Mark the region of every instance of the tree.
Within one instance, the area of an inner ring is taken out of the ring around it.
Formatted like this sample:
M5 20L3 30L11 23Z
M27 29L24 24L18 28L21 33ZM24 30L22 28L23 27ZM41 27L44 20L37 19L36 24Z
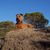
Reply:
M10 27L14 25L14 23L10 21L2 21L4 22L0 22L0 27L6 27L4 28Z
M16 24L10 21L3 21L1 22L0 23L0 37L4 37L6 34L8 32L12 30L16 29L15 25Z
M38 12L33 12L35 13L26 13L24 16L24 17L29 23L34 24L37 26L35 27L40 27L40 28L44 27L46 27L44 26L48 24L48 20L46 19L42 13Z
M0 22L0 29L5 29L3 30L7 31L15 29L15 23L14 23L10 21L2 21L4 22Z

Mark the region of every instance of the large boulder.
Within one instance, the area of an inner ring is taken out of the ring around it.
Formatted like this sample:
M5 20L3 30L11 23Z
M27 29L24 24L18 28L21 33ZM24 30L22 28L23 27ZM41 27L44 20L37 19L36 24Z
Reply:
M48 32L48 34L41 32L38 31L32 28L24 28L26 29L21 29L8 32L5 37L5 42L2 48L2 50L50 50L50 34Z

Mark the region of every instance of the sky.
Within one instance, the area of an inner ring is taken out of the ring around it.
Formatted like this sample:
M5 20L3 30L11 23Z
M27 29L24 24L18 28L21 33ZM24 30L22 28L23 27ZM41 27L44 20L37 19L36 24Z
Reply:
M50 0L0 0L0 22L3 21L7 21L7 20L11 21L16 22L16 14L22 13L22 14L35 12L40 12L44 14L45 18L47 18L49 20L49 24L47 25L50 25Z

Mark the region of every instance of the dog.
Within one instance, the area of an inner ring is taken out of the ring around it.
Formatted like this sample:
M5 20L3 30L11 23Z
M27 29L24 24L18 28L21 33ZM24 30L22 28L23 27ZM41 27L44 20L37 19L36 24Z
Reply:
M23 14L17 14L16 17L16 28L21 28L19 29L28 28L33 28L33 25L29 24L24 24L23 21L24 17L23 19Z

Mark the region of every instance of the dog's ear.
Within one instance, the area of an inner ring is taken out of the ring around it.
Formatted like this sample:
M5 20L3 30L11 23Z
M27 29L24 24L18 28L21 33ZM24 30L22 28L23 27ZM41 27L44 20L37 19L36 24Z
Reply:
M18 15L20 14L16 14L16 18Z
M16 18L19 17L23 16L23 14L16 14Z
M19 14L22 16L23 16L23 14Z

